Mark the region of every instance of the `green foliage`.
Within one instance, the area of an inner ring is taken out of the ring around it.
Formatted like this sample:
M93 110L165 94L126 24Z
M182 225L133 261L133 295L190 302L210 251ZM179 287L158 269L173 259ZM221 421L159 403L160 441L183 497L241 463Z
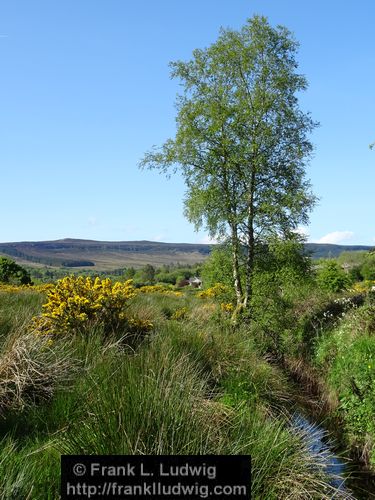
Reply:
M347 268L357 267L361 267L361 266L364 262L368 253L369 252L361 251L344 251L336 259L339 265L343 267L349 267Z
M363 279L368 280L375 280L375 253L371 253L367 254L364 262L361 267L360 271L363 278Z
M315 361L324 374L330 385L337 393L340 401L339 410L341 417L344 421L348 433L353 444L361 444L368 451L366 459L375 465L375 451L373 446L375 435L375 338L373 334L375 330L375 306L365 305L344 316L335 328L327 332L317 340L315 350Z
M0 257L0 282L5 283L11 283L20 284L24 285L31 284L31 279L29 274L24 268L20 266L14 261L6 257Z
M343 252L337 259L338 264L349 270L349 274L355 281L366 280L375 280L375 252L355 251L357 252Z
M195 265L193 266L174 266L172 265L167 268L166 267L156 270L155 280L158 282L167 283L175 285L182 280L186 280L195 275L200 276L200 266Z
M155 279L157 283L161 283L172 284L172 285L176 284L176 282L178 278L175 273L165 272L157 272L156 276L155 274Z
M264 272L272 273L283 288L283 293L301 283L312 278L312 263L310 257L304 252L304 248L302 243L297 236L291 236L287 239L275 238L270 239L267 246L263 245L258 250L258 256L256 262L256 269L257 273Z
M361 270L362 269L358 266L352 266L348 271L350 282L354 283L363 280L363 276Z
M260 358L247 328L233 332L229 325L216 323L212 317L199 318L199 299L188 294L183 304L184 312L192 320L187 322L166 320L159 310L171 300L177 304L177 298L148 294L137 297L139 311L154 307L157 333L131 353L125 352L119 342L109 341L104 345L100 332L94 330L86 337L62 337L53 344L71 358L71 352L80 365L80 376L73 377L68 385L60 384L50 400L7 416L0 421L0 498L32 498L36 500L55 499L59 494L60 454L94 453L104 454L252 454L252 498L331 498L334 491L328 484L316 457L308 449L299 435L293 435L285 418L277 412L279 401L287 399L285 380L276 369Z
M132 279L133 279L136 273L136 269L135 271L134 267L130 267L123 270L123 276L125 280Z
M155 269L151 264L147 264L141 269L140 274L140 279L143 283L148 284L153 284L155 281Z
M68 261L64 261L61 263L62 267L91 267L95 266L95 263L91 261L85 260L66 260Z
M326 260L320 264L319 268L317 272L317 282L321 288L330 292L338 292L347 288L351 283L350 277L339 265L335 260Z
M289 239L272 238L267 245L258 245L256 252L253 274L253 294L251 304L251 314L257 325L271 338L273 334L278 338L283 329L295 320L288 313L296 296L296 289L309 284L312 280L311 260L304 252L303 245L296 236ZM205 288L213 286L217 283L221 283L232 289L233 272L232 267L230 246L224 245L214 249L202 268L202 277ZM245 282L245 269L242 265L240 269L242 281ZM233 292L227 298L227 300L235 300ZM276 339L272 346L276 348Z
M293 307L309 287L312 281L311 261L309 257L304 254L303 246L296 237L288 240L273 238L267 246L262 246L258 250L253 279L253 295L251 303L252 316L260 330L259 335L263 345L263 349L270 349L275 352L282 353L284 349L285 336L291 333L296 320Z
M232 260L230 247L226 245L222 245L214 248L209 257L202 266L202 273L201 273L204 286L206 288L212 287L217 283L221 283L231 288L232 288L233 279Z
M156 269L151 265L147 265L137 270L130 268L121 273L121 278L132 276L127 279L133 279L136 285L148 285L156 283L160 283L175 284L182 279L187 279L194 275L199 275L200 271L200 265L184 265L174 264L176 265L163 266L160 268Z
M163 146L146 154L141 163L142 167L157 168L163 172L179 167L188 189L185 200L186 216L198 228L204 225L211 235L227 236L230 242L233 273L231 281L239 303L247 304L251 297L255 246L271 235L280 234L287 235L300 223L305 222L315 199L305 178L305 165L313 149L307 137L316 124L299 107L297 95L307 87L306 79L297 72L296 54L298 45L289 31L281 26L273 28L264 17L254 16L239 31L221 30L218 40L207 49L194 51L192 60L186 62L178 61L171 64L172 77L181 80L183 92L177 99L177 130L175 138L167 140ZM239 268L243 245L247 254L245 265L246 286L242 287Z

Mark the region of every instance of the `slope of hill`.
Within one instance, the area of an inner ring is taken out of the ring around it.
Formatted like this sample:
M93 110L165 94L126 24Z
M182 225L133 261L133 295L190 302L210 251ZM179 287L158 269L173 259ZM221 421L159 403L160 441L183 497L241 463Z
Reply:
M0 243L0 255L10 256L19 263L37 267L42 266L82 268L93 267L97 270L111 270L119 268L132 266L137 268L149 264L156 266L173 263L190 264L201 262L210 254L212 245L202 244L170 243L147 241L131 241L119 242L72 239L71 238L53 241ZM335 257L344 251L354 251L363 250L368 251L373 247L367 246L353 246L309 243L305 245L306 249L314 258L329 257Z
M345 251L369 251L373 249L373 246L355 245L340 245L332 244L310 243L306 243L305 246L306 251L311 254L313 258L334 258L338 256Z
M19 263L37 266L66 267L94 267L98 270L109 270L128 266L139 267L149 264L158 266L171 263L192 264L203 261L209 255L211 246L203 244L166 243L147 241L113 242L72 239L65 239L61 240L37 242L0 243L0 254L12 257Z

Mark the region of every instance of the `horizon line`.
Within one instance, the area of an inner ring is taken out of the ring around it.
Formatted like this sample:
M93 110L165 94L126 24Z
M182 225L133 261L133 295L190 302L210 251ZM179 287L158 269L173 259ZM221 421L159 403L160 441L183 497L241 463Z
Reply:
M174 244L197 245L203 245L207 246L218 245L221 243L219 242L213 242L209 243L203 242L168 242L164 241L143 239L125 240L100 240L85 238L79 238L65 237L65 238L34 240L5 241L1 241L0 244L7 244L33 243L56 242L78 241L87 242L112 243L149 243L173 245ZM375 247L375 244L355 243L328 243L316 241L304 241L303 244L325 245L334 246L361 247Z

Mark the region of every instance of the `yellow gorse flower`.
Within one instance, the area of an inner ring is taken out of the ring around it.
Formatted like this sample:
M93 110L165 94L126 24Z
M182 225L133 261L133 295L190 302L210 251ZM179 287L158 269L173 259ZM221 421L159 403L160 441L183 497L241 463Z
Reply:
M372 290L375 285L375 280L363 280L365 281L355 283L352 288L353 293L354 292L361 293L366 293Z
M63 333L78 331L96 325L102 325L105 329L113 330L120 324L125 324L138 330L148 331L152 326L150 322L128 317L127 310L129 301L137 295L131 279L123 283L118 282L114 283L109 279L69 276L57 281L55 285L49 288L47 296L47 301L43 306L43 312L41 317L34 318L34 326L38 333Z
M140 287L137 291L143 294L160 294L168 296L174 296L179 297L183 296L183 293L179 291L175 291L163 285L150 285L146 286Z
M171 319L176 320L182 320L186 318L188 311L187 307L183 307L176 310L171 317Z
M214 286L198 293L197 296L201 298L217 298L227 293L228 293L229 289L227 286L221 283L216 283Z
M36 288L30 285L19 285L13 284L1 283L0 286L0 292L13 293L18 293L26 291L31 291L36 290Z
M226 313L232 313L234 310L234 305L231 303L221 303L220 306L221 310Z

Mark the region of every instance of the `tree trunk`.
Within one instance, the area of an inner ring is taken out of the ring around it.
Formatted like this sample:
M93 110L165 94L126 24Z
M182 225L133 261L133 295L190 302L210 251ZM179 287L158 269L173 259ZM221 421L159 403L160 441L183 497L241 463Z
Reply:
M237 228L234 224L231 228L231 233L232 255L233 279L237 302L237 306L241 306L243 303L243 292L240 275L239 264L239 242L238 237Z
M246 286L244 304L245 308L249 307L251 302L253 291L253 282L254 260L254 233L252 221L249 220L249 227L247 237L247 245L246 268Z
M254 199L255 177L255 170L253 169L251 177L250 190L248 202L247 231L247 235L246 242L247 246L246 265L246 286L244 303L244 307L246 308L250 307L253 291L254 258L255 251L254 234Z

